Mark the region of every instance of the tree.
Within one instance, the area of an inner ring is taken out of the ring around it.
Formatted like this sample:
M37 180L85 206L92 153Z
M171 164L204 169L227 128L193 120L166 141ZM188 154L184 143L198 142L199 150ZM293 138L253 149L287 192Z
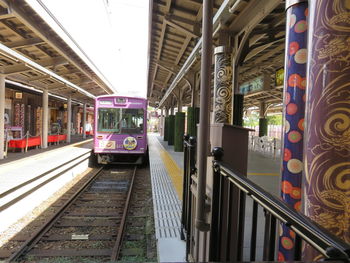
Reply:
M243 126L248 127L255 127L259 125L259 121L258 114L254 112L255 113L252 113L248 116L246 116L243 118L244 122Z
M267 116L268 124L269 125L282 125L282 114L277 114L279 115L273 115Z

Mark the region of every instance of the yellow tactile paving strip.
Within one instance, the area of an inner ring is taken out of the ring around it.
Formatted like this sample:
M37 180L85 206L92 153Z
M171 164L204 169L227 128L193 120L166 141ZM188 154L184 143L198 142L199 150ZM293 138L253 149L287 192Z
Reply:
M154 208L155 226L157 238L175 238L180 239L181 235L181 210L182 206L180 200L182 188L182 171L167 152L157 138L155 134L149 134L148 139L150 158L150 168L152 183L152 192Z
M160 148L160 155L166 168L167 172L171 179L178 196L178 197L182 202L183 182L183 170L178 167L178 166L169 153L164 149L162 145L158 142L160 145L159 150Z

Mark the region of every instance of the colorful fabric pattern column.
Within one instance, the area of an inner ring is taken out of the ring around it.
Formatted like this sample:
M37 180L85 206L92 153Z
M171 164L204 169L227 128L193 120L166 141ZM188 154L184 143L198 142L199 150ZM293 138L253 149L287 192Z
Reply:
M307 26L308 6L307 2L302 2L291 6L287 9L286 36L285 74L284 87L284 131L283 158L281 182L281 196L284 201L296 210L300 211L303 161L303 137L304 127L305 105L306 72L307 52ZM284 225L281 225L280 233L278 261L288 261L294 259L295 233Z
M305 196L303 203L304 213L313 220L346 242L350 243L350 104L350 0L310 0L310 27L309 38L311 47L308 66L308 85L306 110L307 116L307 128L305 134L306 146L305 150L304 173ZM316 261L321 257L313 253L311 249L305 249L306 260Z
M215 57L215 61L214 94L214 123L232 123L232 71L231 54L227 48L221 46L216 48L214 52Z

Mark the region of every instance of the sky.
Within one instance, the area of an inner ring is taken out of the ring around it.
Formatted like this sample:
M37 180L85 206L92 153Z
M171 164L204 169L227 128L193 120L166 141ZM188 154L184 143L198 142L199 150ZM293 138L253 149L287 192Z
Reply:
M146 97L147 81L147 59L148 37L148 0L40 0L57 19L84 51L111 84L116 89L118 94ZM37 0L26 0L35 9L33 3Z

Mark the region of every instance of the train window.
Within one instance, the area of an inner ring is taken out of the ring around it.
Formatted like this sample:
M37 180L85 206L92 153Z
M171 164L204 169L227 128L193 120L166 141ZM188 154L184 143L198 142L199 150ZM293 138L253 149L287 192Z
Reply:
M106 132L120 134L142 134L144 131L143 125L144 121L144 109L120 108L100 108L98 111L98 132Z

